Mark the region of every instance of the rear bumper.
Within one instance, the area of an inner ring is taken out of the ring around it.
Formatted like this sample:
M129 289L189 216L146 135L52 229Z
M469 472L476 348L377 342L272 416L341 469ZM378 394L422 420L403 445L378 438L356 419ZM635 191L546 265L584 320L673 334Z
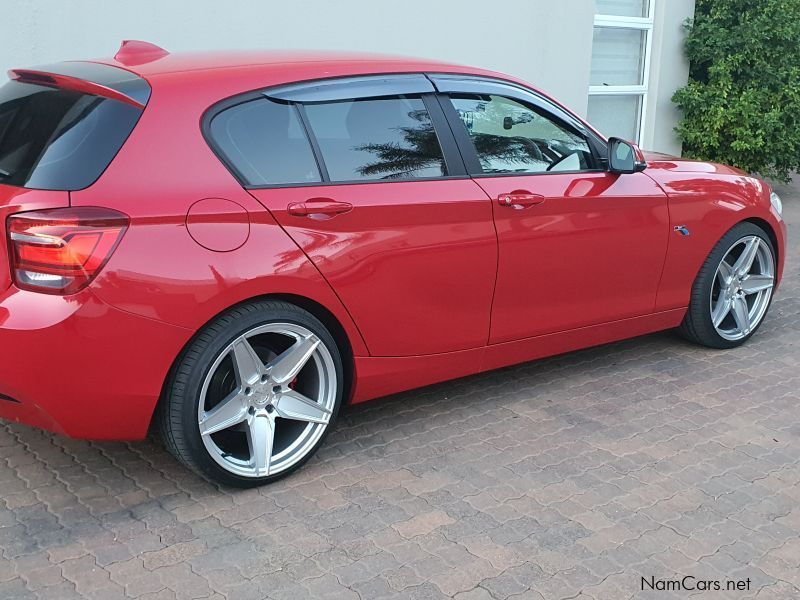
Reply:
M0 294L0 419L19 422L76 438L129 440L145 438L163 384L172 363L193 332L187 329L170 325L113 308L98 299L88 290L67 298L22 291L12 287Z

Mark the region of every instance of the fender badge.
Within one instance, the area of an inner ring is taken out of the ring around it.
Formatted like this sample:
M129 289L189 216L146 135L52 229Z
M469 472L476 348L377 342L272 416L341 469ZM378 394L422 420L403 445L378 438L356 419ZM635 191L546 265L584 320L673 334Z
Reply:
M690 235L690 231L685 226L681 225L674 227L674 231L679 233L683 236L688 236Z

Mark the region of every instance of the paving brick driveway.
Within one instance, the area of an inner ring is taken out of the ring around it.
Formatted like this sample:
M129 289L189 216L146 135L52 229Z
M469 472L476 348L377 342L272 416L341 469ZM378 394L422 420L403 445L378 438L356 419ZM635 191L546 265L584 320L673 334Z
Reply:
M644 597L800 598L800 186L782 189L792 238L786 280L763 328L745 348L717 353L688 345L671 334L658 334L441 385L349 411L320 453L302 472L274 486L244 492L216 489L183 470L156 444L95 444L66 440L20 426L0 424L0 598L262 598L341 598L580 599L611 600ZM708 580L749 582L749 592L641 592L641 576L672 580L676 575Z

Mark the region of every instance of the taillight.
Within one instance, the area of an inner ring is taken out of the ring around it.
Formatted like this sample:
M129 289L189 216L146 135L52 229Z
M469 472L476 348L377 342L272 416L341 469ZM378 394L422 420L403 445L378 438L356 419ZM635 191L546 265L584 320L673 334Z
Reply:
M14 214L7 218L7 227L10 250L11 273L18 288L40 292L64 295L73 294L87 286L104 266L117 246L128 226L129 220L126 215L110 209L91 207L73 207Z

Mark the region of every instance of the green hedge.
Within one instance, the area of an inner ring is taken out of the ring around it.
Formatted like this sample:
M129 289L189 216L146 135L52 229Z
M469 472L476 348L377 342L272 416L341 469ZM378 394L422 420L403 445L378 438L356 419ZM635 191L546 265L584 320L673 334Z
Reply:
M792 171L800 170L800 0L697 0L695 18L687 23L686 47L691 66L689 84L675 93L673 100L683 111L685 117L676 129L684 145L684 155L734 165L746 171L787 181Z

